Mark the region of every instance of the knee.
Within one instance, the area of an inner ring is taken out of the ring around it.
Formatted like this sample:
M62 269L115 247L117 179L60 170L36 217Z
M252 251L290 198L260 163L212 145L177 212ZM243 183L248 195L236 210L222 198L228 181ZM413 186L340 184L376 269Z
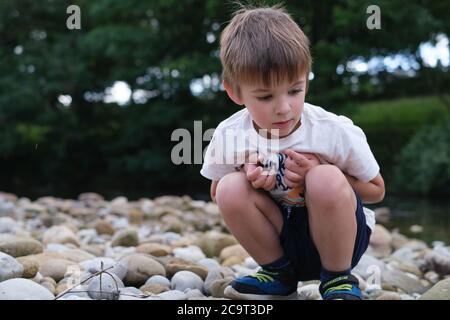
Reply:
M222 178L219 182L217 186L216 193L216 201L222 215L237 212L240 207L250 198L251 187L246 177L245 173L241 172L236 172L228 174Z
M310 202L313 201L318 201L325 206L330 205L332 206L337 204L344 198L352 194L349 192L350 186L346 178L339 168L333 165L320 165L311 169L307 174L305 178L306 200Z

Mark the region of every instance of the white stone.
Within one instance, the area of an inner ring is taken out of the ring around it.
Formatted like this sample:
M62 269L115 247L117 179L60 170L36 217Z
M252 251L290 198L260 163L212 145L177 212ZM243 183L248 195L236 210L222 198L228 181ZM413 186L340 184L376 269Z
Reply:
M173 241L179 240L181 237L181 235L177 233L173 232L165 232L163 235L167 244L169 244Z
M0 234L3 233L13 233L20 228L17 222L15 222L12 218L8 217L0 217Z
M177 290L171 290L169 291L168 291L158 294L157 297L161 298L164 300L187 300L188 297L187 296L184 292Z
M187 289L196 289L203 290L203 280L196 274L192 272L188 271L179 271L172 277L171 282L171 288L177 290L184 292Z
M317 284L309 284L297 288L298 298L300 300L320 300L322 299L319 291L319 285Z
M99 275L90 281L88 288L88 293L91 298L97 300L117 300L119 297L119 289L124 287L123 283L116 275L112 274L112 278L109 274L103 273Z
M211 258L204 258L206 259L202 259L198 261L197 260L197 264L201 265L205 267L209 270L218 269L222 268L221 267L220 263L216 260Z
M358 264L353 270L354 271L359 274L362 278L366 280L371 276L379 277L385 268L385 263L382 261L367 254L364 254L361 258Z
M0 200L0 216L6 216L14 214L14 210L16 207L13 203L8 201Z
M151 277L146 281L145 285L149 285L156 284L164 286L168 288L171 286L170 280L163 276L159 275L155 275Z
M258 263L251 257L247 257L244 261L244 266L250 269L255 269L259 267Z
M11 279L4 281L0 283L0 300L52 300L56 297L47 289L31 280L27 279L18 278L16 279Z
M106 257L100 257L93 259L84 261L79 263L80 266L85 270L93 274L100 271L101 269L102 263L103 261L103 270L113 267L114 267L115 263L116 263L114 259ZM111 269L107 270L111 272Z
M237 277L241 277L251 275L255 273L255 270L241 266L242 265L233 265L231 268L236 274Z
M211 269L208 273L207 277L206 277L204 285L204 289L207 294L211 295L212 291L211 290L213 282L217 280L224 279L224 277L220 270L221 269L215 268L217 269Z
M118 230L127 228L128 226L129 228L129 223L128 218L124 217L120 217L122 218L117 218L111 221L111 223L114 229Z
M174 256L188 261L196 262L200 260L205 259L206 257L202 251L198 246L195 246L191 245L191 246L180 248L175 248L173 251Z
M192 299L201 298L205 297L203 293L198 289L192 289L194 290L188 289L187 289L183 292L187 295L187 299Z
M6 253L0 252L0 282L3 281L13 278L17 278L22 276L24 269L22 265L14 258Z
M67 227L63 225L59 225L61 226L54 226L47 230L43 235L43 242L44 244L55 243L59 243L63 244L67 243L71 243L77 246L79 246L79 242L78 238L72 230Z

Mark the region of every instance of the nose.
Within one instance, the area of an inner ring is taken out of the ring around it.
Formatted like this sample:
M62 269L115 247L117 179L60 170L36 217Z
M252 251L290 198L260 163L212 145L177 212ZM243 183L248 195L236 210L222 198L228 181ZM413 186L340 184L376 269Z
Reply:
M275 111L277 115L281 115L289 113L291 108L288 99L280 99L277 103Z

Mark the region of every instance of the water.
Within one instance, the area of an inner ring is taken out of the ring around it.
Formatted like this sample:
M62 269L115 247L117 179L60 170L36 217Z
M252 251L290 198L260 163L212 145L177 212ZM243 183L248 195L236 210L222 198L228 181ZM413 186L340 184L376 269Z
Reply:
M446 245L450 245L450 200L446 199L412 198L390 196L386 196L382 203L374 205L364 205L369 208L386 207L390 209L391 213L389 221L381 224L390 230L397 228L399 232L409 237L423 240L430 244L436 240L445 242ZM410 229L412 225L418 225L423 227L423 232L415 233Z

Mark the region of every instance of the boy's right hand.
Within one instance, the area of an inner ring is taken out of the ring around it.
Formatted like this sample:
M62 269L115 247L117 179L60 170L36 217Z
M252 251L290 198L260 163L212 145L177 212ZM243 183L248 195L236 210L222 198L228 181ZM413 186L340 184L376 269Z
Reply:
M256 154L249 157L249 163L244 164L244 171L246 174L248 180L256 190L257 189L261 188L267 191L271 190L275 187L276 181L276 174L273 170L269 171L264 169L263 167L258 165L258 162L262 162L262 159L258 159L258 156Z

